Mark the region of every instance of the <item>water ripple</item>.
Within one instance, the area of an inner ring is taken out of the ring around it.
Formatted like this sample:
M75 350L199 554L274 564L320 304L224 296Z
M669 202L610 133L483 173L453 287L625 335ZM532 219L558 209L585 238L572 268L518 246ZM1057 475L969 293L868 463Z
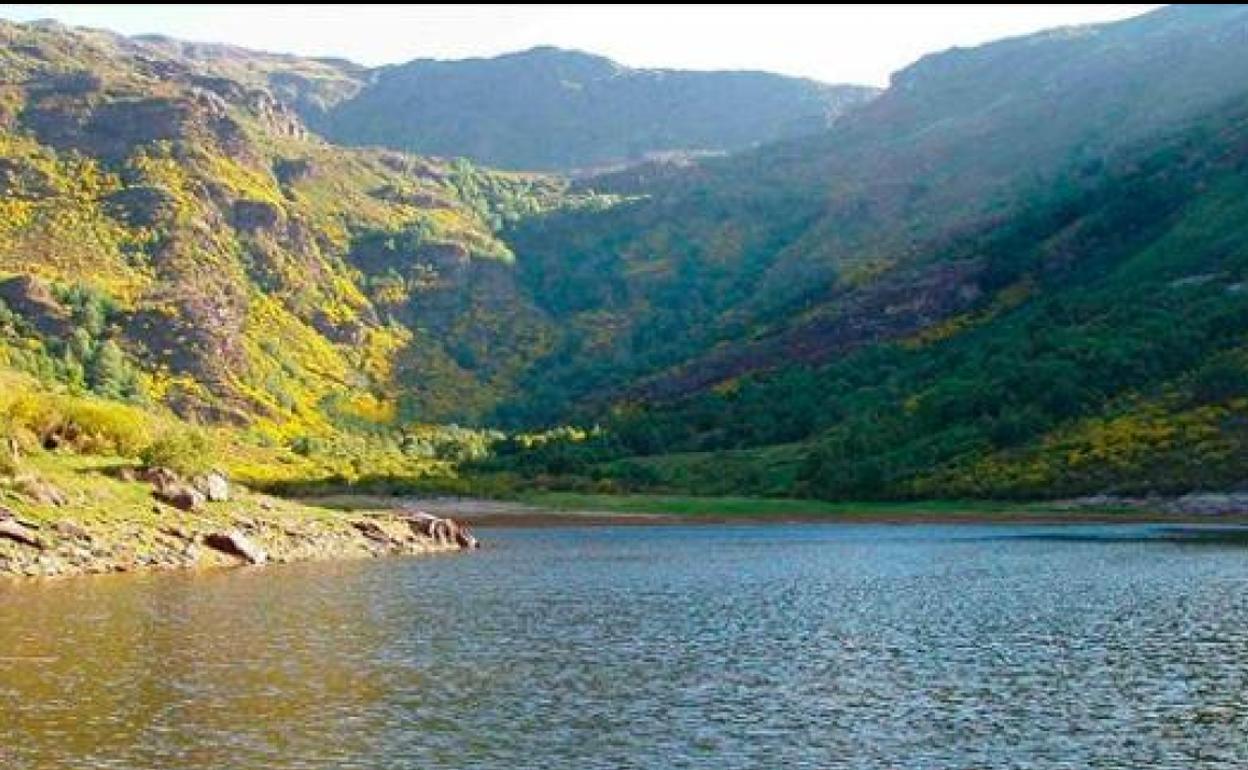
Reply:
M180 576L122 576L0 588L0 766L17 770L53 768L199 769L620 768L1240 768L1248 766L1248 553L1241 533L1154 527L1051 528L808 526L515 530L490 533L492 548L464 558L316 565Z

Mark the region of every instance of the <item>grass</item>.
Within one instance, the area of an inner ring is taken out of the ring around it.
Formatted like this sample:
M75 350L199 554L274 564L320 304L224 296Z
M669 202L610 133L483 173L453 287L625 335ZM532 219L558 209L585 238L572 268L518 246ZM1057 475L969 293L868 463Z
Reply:
M520 501L533 506L558 511L590 511L724 517L803 517L826 516L833 518L923 517L946 518L951 516L984 517L1018 514L1055 514L1059 509L1040 503L1014 503L990 501L847 502L834 502L801 499L627 494L621 495L556 492L522 493Z
M21 473L51 485L65 494L69 501L65 507L54 507L33 502L20 491L16 482L0 485L0 504L7 506L26 519L50 524L66 520L99 525L136 525L153 529L186 518L231 522L237 515L276 520L287 517L324 518L334 515L329 510L266 497L267 510L259 508L260 497L232 484L232 500L224 503L212 503L194 514L186 514L166 506L158 506L152 495L152 486L146 482L121 480L114 474L122 467L135 467L132 461L115 457L79 455L69 453L37 452L23 459Z

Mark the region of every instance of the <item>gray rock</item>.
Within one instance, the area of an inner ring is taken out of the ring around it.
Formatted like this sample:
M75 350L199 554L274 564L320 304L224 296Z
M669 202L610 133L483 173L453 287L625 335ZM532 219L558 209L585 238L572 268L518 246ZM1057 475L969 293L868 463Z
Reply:
M239 531L224 533L213 533L206 536L203 542L206 546L226 554L237 557L252 565L262 565L268 561L268 555L266 551Z
M57 507L62 507L70 503L67 495L55 485L36 477L26 476L18 480L18 491L28 499L35 503Z
M41 539L31 530L14 520L10 519L0 520L0 538L7 539L42 551L45 546Z
M184 511L194 511L202 508L206 501L205 495L197 489L187 484L174 484L157 488L153 493L154 497L162 502Z
M175 485L180 481L178 474L167 468L157 466L143 468L134 475L139 480L149 483L158 488Z
M1248 493L1190 493L1174 500L1167 505L1167 510L1174 512L1197 515L1220 515L1248 513Z
M230 491L228 481L224 474L217 471L212 471L197 480L196 486L210 502L227 502L230 498Z

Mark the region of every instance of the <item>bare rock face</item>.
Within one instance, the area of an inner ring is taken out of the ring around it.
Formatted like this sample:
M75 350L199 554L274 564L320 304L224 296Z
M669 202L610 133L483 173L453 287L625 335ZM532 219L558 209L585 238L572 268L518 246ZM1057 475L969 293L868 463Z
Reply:
M303 158L294 158L290 159L278 159L273 166L274 175L282 185L290 185L314 176L317 170L316 166L311 159Z
M231 215L232 223L236 228L245 232L268 231L274 230L283 220L283 212L279 207L266 201L241 199L233 203Z
M167 188L155 185L135 185L118 191L108 196L106 202L109 212L130 226L152 227L172 219L176 214L178 203L176 196Z
M241 127L228 115L226 103L218 95L205 91L192 91L177 95L106 101L89 98L89 94L40 93L22 114L23 125L42 141L59 149L72 149L113 160L125 159L136 147L164 141L171 142L192 140L213 141L226 151L238 149L245 140Z
M249 564L258 565L265 564L268 560L268 555L266 551L239 531L234 531L225 533L215 533L207 535L204 539L204 545L226 554L239 558Z
M25 319L43 336L66 338L74 330L70 311L56 299L48 283L40 278L23 275L0 281L0 300L10 309Z

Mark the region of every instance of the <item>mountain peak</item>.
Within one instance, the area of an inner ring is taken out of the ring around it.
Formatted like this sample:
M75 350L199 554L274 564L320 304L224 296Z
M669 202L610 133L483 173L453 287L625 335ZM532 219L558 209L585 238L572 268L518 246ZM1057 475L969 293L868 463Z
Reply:
M520 170L575 171L639 161L661 153L717 153L821 131L849 109L870 99L877 91L863 87L826 85L815 81L760 72L633 69L603 56L551 46L541 46L488 58L449 60L420 59L375 70L355 96L303 117L335 142L358 145L377 145L442 156L461 155L491 165Z

